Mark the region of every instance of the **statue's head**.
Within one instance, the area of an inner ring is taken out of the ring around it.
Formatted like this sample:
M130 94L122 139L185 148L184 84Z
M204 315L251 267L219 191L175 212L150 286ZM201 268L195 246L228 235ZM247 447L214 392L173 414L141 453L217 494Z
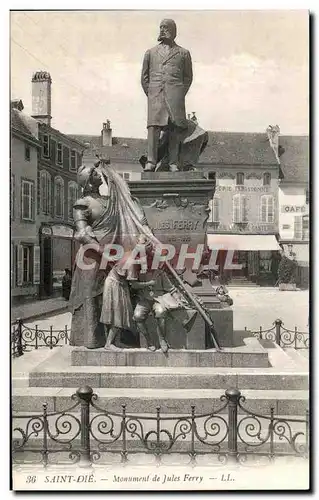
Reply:
M102 175L98 167L93 165L89 166L83 165L79 167L77 174L77 182L85 191L89 191L98 188L103 182Z
M157 41L161 41L168 42L172 41L176 38L177 30L176 24L174 20L170 19L165 19L161 21L160 26L160 33Z

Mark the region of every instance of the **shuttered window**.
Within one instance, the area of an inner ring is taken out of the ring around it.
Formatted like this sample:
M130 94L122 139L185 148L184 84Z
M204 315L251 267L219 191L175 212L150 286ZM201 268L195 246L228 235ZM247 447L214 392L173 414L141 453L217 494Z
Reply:
M42 170L40 173L40 209L43 214L47 214L47 215L51 213L52 194L52 188L51 175L46 170Z
M68 218L69 220L73 220L73 207L78 197L78 186L74 181L70 181L68 185Z
M211 210L211 221L215 223L221 222L220 221L220 198L216 197L214 197L212 201Z
M59 218L63 218L64 216L64 182L62 178L60 177L56 177L54 183L54 192L55 212L55 216Z
M72 171L76 171L77 169L77 152L75 150L71 150L71 159L70 170Z
M57 143L57 151L56 158L58 166L63 164L63 154L62 145L61 143Z
M40 246L34 246L33 249L33 284L35 284L35 285L40 283Z
M298 240L301 240L302 238L302 216L295 216L294 219L294 238Z
M233 222L236 223L241 223L246 222L248 221L247 206L247 200L246 196L238 194L233 196Z
M260 201L260 221L264 223L273 223L274 221L274 197L271 195L262 195Z
M28 284L32 284L33 276L33 253L34 249L32 245L18 244L17 261L17 285L20 286Z
M35 202L34 183L35 182L23 179L21 181L21 216L22 220L29 221L34 221L34 206Z

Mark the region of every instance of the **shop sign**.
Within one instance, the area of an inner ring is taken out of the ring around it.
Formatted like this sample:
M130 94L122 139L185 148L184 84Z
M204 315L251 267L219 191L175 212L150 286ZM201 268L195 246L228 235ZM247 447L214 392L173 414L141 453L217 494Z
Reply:
M73 236L73 229L67 226L59 225L55 225L53 226L52 227L52 231L54 236L63 237L67 237L72 238Z
M282 205L281 209L282 213L305 213L306 211L306 207L305 205L301 206L297 205Z
M221 185L217 185L215 189L216 192L234 192L232 191L239 192L246 192L244 193L251 192L259 192L268 193L270 190L269 186L251 186L233 185L229 185L225 186Z

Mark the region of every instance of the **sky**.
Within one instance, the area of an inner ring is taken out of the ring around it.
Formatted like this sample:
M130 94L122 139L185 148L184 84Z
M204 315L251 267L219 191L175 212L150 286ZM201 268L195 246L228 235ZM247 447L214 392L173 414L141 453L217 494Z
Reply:
M309 74L308 55L308 12L301 10L233 11L55 11L51 12L31 11L11 12L11 98L22 98L27 114L32 114L31 83L32 74L39 70L49 71L52 78L52 126L67 134L99 135L104 121L109 118L115 136L132 137L146 137L147 101L140 84L141 65L145 51L157 43L158 28L162 18L173 18L177 25L177 43L190 51L193 63L194 79L186 99L186 113L195 111L201 127L207 130L245 132L265 132L268 125L278 124L283 135L308 134L308 78Z

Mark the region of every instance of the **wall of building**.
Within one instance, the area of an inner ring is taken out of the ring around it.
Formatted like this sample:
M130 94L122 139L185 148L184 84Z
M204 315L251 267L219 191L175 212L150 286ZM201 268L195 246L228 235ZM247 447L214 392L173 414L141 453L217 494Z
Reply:
M136 181L141 179L141 175L143 170L139 162L115 160L111 159L111 166L120 174L129 173L130 175L129 181ZM83 164L89 166L94 164L97 160L97 158L90 155L86 156L84 152L83 159Z
M11 213L11 267L12 277L11 284L13 297L37 294L38 288L38 284L21 285L17 285L18 248L22 243L34 246L38 245L38 236L36 224L36 212L37 168L38 159L36 147L29 144L30 150L30 161L25 160L25 148L26 142L16 136L12 136L11 147L11 173L14 177L14 181L11 193L13 197L14 209ZM22 220L21 206L22 196L21 187L22 179L30 180L34 182L34 209L35 219L31 222Z
M279 226L280 236L282 240L294 240L295 238L294 225L295 217L301 216L309 214L309 205L306 204L306 191L304 186L291 186L279 185Z
M233 166L230 167L207 167L203 170L208 177L210 172L216 172L216 187L214 197L219 199L219 215L220 221L219 226L215 225L215 232L223 231L234 232L233 211L233 196L240 193L246 197L247 231L257 234L264 233L276 233L278 229L278 169L263 168L259 170L255 167L245 168L238 166L238 172L244 172L244 186L236 185L236 171ZM263 195L269 195L273 196L274 217L272 222L263 222L261 218L261 201ZM263 186L263 173L268 171L271 175L271 181L269 186Z

